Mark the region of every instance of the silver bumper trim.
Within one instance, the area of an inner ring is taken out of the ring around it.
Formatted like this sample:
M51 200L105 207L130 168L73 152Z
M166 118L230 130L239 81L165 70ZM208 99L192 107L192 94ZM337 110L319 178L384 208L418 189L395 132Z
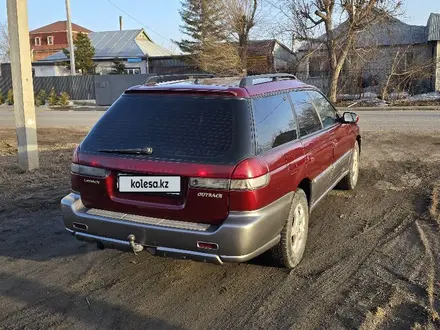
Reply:
M193 260L218 264L228 261L244 262L251 259L267 250L279 242L281 232L290 208L293 193L289 193L266 207L255 211L235 212L230 212L228 218L219 226L209 225L208 230L196 230L187 228L164 226L160 219L154 224L133 221L123 218L111 218L107 212L105 217L96 212L92 212L84 206L79 195L71 194L65 197L61 202L64 225L77 239L90 242L99 242L101 246L127 251L131 251L128 238L132 234L135 238L135 243L143 246L154 255ZM208 250L197 247L199 241L214 243L218 246L218 250ZM74 229L73 223L85 224L87 230ZM168 221L178 222L173 220Z

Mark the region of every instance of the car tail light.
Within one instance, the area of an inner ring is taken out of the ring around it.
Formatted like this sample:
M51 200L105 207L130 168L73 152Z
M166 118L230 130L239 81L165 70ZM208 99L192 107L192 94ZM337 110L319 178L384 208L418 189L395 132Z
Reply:
M79 150L79 144L74 150L72 157L72 163L79 163L79 158L78 154Z
M108 176L110 172L111 171L101 168L87 166L74 163L72 163L71 166L71 172L74 174L85 176L90 176L100 178L104 178Z
M268 166L264 161L256 158L249 158L239 163L234 170L232 175L232 179L223 179L199 177L193 177L189 179L189 186L193 188L200 188L222 190L254 190L262 187L268 184L270 178Z
M230 190L254 190L262 187L268 184L270 177L268 165L262 160L258 158L250 158L243 161L237 165L232 175L232 179L230 185Z

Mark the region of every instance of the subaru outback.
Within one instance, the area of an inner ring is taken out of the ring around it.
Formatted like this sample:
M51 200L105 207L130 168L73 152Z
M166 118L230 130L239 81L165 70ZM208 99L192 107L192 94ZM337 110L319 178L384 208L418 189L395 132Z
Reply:
M287 74L270 74L240 78L200 78L169 82L151 82L128 89L107 111L74 151L71 167L72 192L61 201L64 225L77 239L95 243L101 248L111 248L138 253L145 249L153 255L221 264L225 262L245 262L269 250L282 266L293 268L301 261L306 245L310 213L335 185L345 189L354 189L358 180L361 141L357 115L351 112L340 114L319 90Z

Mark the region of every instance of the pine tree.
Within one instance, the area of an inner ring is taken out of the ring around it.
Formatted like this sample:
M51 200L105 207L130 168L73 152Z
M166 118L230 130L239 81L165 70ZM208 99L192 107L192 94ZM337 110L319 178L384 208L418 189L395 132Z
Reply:
M118 58L115 58L115 59L112 64L112 70L111 74L125 74L125 71L126 67L124 63Z
M179 12L181 16L183 23L180 27L181 31L185 36L181 41L176 43L184 53L189 54L192 62L197 66L204 71L219 73L226 73L235 71L236 62L236 52L232 43L228 43L229 35L228 31L225 27L225 14L223 2L219 0L184 0L182 3L182 8Z
M95 53L95 50L91 43L91 42L87 35L82 33L78 33L74 42L75 50L74 49L75 59L75 69L83 74L88 74L93 73L96 66L93 62L93 57ZM69 50L63 49L64 54L70 59L70 54ZM65 64L67 68L70 69L70 64L69 62Z

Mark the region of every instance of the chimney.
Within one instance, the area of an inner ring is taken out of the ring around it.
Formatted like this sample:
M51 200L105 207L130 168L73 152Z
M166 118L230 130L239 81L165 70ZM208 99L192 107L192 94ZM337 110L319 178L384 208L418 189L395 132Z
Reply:
M123 29L123 20L122 16L119 16L119 23L120 31L124 30Z

